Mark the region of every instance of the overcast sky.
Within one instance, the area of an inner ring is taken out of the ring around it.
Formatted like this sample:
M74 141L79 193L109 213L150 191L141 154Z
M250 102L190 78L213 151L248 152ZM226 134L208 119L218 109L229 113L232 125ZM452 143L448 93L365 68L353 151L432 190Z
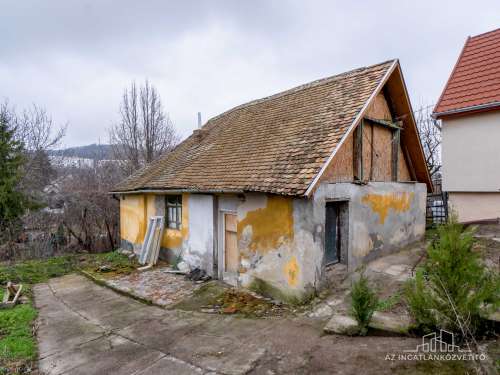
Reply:
M399 57L414 107L435 103L448 77L467 36L481 33L500 27L500 8L498 0L450 1L269 1L248 0L244 1L144 1L0 0L0 99L6 98L19 109L34 103L45 107L57 123L69 123L65 146L72 146L107 141L107 128L118 119L118 110L123 89L133 80L142 81L147 78L157 87L170 117L183 137L189 135L196 126L196 112L202 112L203 121L236 105L316 79Z

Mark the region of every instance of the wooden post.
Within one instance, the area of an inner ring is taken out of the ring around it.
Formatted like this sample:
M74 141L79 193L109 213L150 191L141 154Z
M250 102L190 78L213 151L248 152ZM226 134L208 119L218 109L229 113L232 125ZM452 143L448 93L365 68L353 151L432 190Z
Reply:
M353 161L353 168L354 180L363 181L363 150L362 148L364 120L361 120L360 124L356 127L353 139L354 139L353 156L354 160Z
M398 168L400 140L400 129L395 129L392 133L392 142L391 169L391 173L392 181L398 181Z
M369 180L372 181L373 181L373 175L374 167L373 169L374 157L374 152L375 154L374 145L375 145L374 138L374 124L372 123L370 124L371 132L370 145L371 150L370 157L370 169Z

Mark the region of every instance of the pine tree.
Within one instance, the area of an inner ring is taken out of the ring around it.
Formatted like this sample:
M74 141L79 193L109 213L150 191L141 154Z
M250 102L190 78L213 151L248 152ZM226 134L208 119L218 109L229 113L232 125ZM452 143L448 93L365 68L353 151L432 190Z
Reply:
M0 111L0 240L10 239L14 226L18 221L21 215L24 213L26 200L24 196L18 189L21 178L21 173L23 162L22 144L14 138L14 130L11 126L7 111Z

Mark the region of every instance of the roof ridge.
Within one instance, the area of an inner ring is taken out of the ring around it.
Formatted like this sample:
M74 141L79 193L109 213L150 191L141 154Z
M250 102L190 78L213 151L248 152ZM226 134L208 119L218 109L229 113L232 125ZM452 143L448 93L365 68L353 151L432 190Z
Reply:
M499 28L482 33L472 36L469 36L469 38L474 38L483 37L488 34L493 33L500 31L500 26Z
M274 94L257 99L252 100L246 103L241 104L227 110L209 119L203 126L207 125L213 121L234 111L255 105L273 99L292 94L309 88L314 87L334 81L334 80L358 73L370 69L386 64L391 63L399 59L394 58L375 64L354 69L334 75L314 80L307 83L296 86Z

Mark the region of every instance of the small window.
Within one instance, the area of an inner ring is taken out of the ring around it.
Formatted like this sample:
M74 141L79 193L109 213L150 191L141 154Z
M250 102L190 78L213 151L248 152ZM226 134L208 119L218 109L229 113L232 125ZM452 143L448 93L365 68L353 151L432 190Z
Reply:
M166 222L168 228L177 229L181 229L182 217L182 195L168 195L166 198L166 214L167 218Z

